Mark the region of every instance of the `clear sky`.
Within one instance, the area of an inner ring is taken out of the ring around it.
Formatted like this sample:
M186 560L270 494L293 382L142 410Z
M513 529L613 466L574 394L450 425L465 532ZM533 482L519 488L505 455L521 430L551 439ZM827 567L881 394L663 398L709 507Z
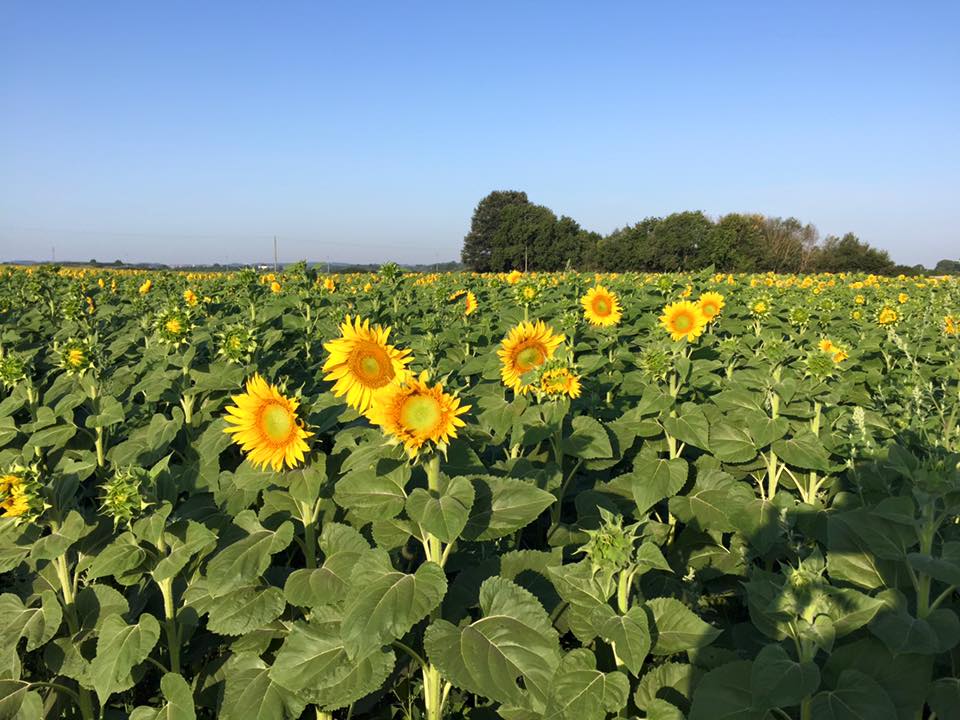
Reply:
M55 244L58 259L140 260L172 263L253 261L272 257L272 235L279 235L281 260L434 262L457 258L473 208L490 189L515 189L602 234L650 215L697 208L714 215L737 210L798 217L828 234L852 231L907 265L960 255L960 2L488 2L73 2L0 1L0 259L47 258Z

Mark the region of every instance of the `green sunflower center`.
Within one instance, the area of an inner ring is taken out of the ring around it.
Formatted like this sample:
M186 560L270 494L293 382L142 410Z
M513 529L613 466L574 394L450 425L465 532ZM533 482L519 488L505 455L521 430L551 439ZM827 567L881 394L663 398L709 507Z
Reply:
M602 316L606 315L610 313L610 306L606 298L602 297L598 297L593 300L593 310L595 314Z
M403 426L416 433L428 434L442 421L442 410L438 401L434 397L420 395L408 398L403 404L400 413L400 419Z
M355 349L350 357L349 364L358 380L363 384L369 387L378 388L388 384L393 379L395 374L390 360L383 348L375 343L364 342Z
M544 354L539 346L532 345L522 349L517 353L515 358L517 367L523 372L527 371L542 364L545 359Z
M290 435L294 425L294 419L292 414L286 407L275 403L268 406L262 413L261 426L263 431L271 441L278 442L286 440Z
M693 319L689 313L679 313L674 319L674 325L678 332L687 332L693 327Z

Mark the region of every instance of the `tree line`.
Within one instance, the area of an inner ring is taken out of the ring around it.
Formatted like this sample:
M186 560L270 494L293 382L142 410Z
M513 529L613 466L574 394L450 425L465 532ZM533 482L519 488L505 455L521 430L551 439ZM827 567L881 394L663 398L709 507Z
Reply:
M663 217L649 217L604 236L581 227L572 217L558 216L547 207L531 203L524 191L493 191L481 200L474 210L470 231L463 240L462 263L479 272L590 270L609 272L639 271L662 272L699 269L712 266L723 272L785 272L860 271L881 274L924 271L921 265L911 268L895 265L886 251L874 248L850 232L840 237L829 235L821 241L816 227L793 218L768 217L758 214L731 213L714 220L698 210L679 212Z

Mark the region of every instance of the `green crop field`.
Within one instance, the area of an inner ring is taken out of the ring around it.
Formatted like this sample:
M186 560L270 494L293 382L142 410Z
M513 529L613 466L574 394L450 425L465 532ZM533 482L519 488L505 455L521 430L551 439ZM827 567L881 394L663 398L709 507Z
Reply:
M757 274L406 274L389 265L376 274L320 275L300 264L277 275L0 267L0 719L262 720L352 718L570 720L957 719L960 712L960 281L948 278Z

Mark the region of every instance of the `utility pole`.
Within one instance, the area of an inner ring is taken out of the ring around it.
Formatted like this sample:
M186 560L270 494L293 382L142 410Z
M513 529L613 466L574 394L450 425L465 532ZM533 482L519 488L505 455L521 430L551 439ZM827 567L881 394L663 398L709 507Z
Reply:
M274 270L276 274L278 271L278 252L277 237L276 234L273 238L274 254Z

